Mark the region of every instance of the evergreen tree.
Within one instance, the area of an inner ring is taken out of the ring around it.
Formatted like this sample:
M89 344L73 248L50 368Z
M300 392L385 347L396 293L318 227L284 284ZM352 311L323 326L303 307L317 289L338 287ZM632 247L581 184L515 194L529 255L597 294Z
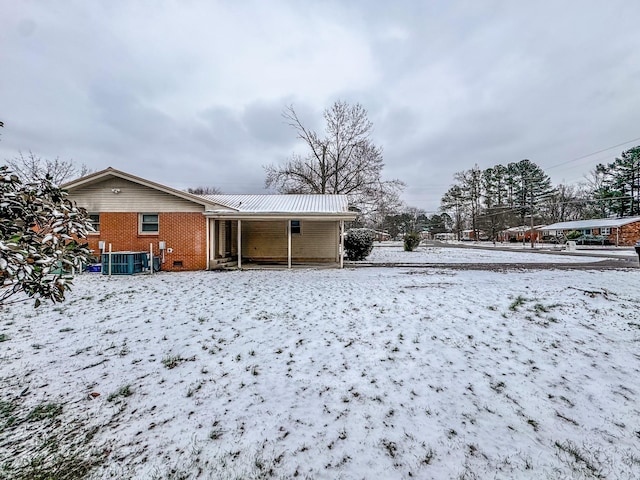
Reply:
M607 204L610 212L619 216L633 216L640 215L640 145L623 152L613 163L597 165L595 174L601 177L601 183L595 191L594 196Z
M482 186L484 194L483 199L483 211L479 218L480 228L486 232L491 240L495 240L499 232L506 228L512 215L512 211L509 205L507 204L509 188L507 167L499 164L486 169L482 173Z
M6 166L0 166L0 306L27 298L35 298L36 308L44 298L56 302L64 300L65 291L70 288L72 277L67 271L89 262L91 255L85 244L80 243L93 228L85 210L78 207L66 198L66 193L54 184L51 175L26 184ZM18 300L9 299L15 295Z
M554 190L552 186L550 177L536 164L527 159L510 165L512 172L512 180L513 186L512 195L513 207L517 210L521 224L524 225L526 217L535 215L538 211L538 207L548 200Z

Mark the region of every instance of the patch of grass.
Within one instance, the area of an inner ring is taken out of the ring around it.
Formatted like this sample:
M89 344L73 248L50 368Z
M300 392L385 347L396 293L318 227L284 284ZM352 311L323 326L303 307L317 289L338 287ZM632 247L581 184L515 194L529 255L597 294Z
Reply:
M9 401L0 401L0 433L6 428L14 424L16 420L16 416L13 414L16 410L18 405L16 403Z
M179 355L166 355L161 361L164 366L168 369L172 369L174 368L186 360L187 359L185 359Z
M537 313L547 313L549 312L549 308L540 303L536 303L533 308L533 310Z
M1 334L0 335L0 343L3 342L7 341L11 338L9 336L3 333Z
M429 447L421 458L420 462L424 465L429 465L435 457L435 453L433 449Z
M186 394L187 398L189 398L193 396L195 392L199 391L202 387L204 385L204 381L201 380L199 381L191 384L188 389Z
M593 451L591 454L583 452L579 447L569 440L568 440L563 443L556 441L554 445L559 450L569 455L569 456L577 466L584 468L595 478L606 478L602 471L602 468L594 463L594 461L588 456L594 456Z
M21 372L20 376L15 373L0 378L0 459L0 480L77 480L91 477L91 473L107 459L106 451L107 443L98 442L97 434L110 420L104 417L105 423L95 421L95 417L75 404L69 404L59 401L43 401L40 397L43 387L31 385L25 378L28 372Z
M130 350L125 339L125 342L123 342L122 346L118 353L119 357L123 357L130 353Z
M107 398L107 402L112 402L116 400L120 397L124 397L125 398L130 396L134 393L133 392L130 385L125 385L119 389L115 392L111 393Z
M396 443L392 441L387 439L383 439L382 441L382 445L386 452L391 458L395 458L398 452L398 448Z
M523 297L519 295L509 306L509 310L513 311L517 311L518 307L522 306L526 301L527 300Z
M28 421L39 421L47 419L54 418L62 413L63 408L61 404L57 403L44 403L35 407L26 417Z
M38 455L34 457L26 464L14 469L9 467L11 476L6 478L10 478L14 480L37 480L70 479L68 480L86 478L93 469L99 464L100 460L91 458L85 451L77 451L66 455L60 453L53 456Z
M490 383L490 387L495 391L498 393L500 393L505 389L506 385L503 381L498 381L500 382L494 382Z
M556 415L557 417L562 419L571 424L576 425L574 426L579 426L579 423L575 420L560 413L561 412L556 411Z

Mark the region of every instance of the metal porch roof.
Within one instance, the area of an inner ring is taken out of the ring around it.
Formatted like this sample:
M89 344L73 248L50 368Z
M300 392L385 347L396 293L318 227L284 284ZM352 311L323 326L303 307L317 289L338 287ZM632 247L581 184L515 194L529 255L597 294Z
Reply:
M250 194L242 194L234 195L218 194L216 195L201 195L207 201L231 208L239 213L279 213L286 214L290 213L301 214L349 214L348 199L346 195L295 194L291 195L273 194L256 195Z
M563 222L547 225L539 230L560 230L583 229L593 228L612 227L614 228L636 222L640 222L640 217L624 217L620 218L605 218L585 220Z

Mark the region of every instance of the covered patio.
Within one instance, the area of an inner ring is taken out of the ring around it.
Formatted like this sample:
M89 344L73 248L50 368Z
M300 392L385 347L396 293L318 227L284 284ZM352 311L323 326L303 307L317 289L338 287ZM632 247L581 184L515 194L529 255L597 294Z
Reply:
M208 269L225 268L246 268L252 266L292 267L298 265L343 267L343 235L346 221L354 221L355 213L349 211L347 197L342 195L215 195L207 197L212 201L227 208L206 211L208 236Z

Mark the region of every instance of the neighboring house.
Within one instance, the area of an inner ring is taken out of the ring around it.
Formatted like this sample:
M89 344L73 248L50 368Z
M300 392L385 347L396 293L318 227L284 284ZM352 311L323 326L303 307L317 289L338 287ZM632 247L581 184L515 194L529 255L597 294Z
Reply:
M89 235L89 246L99 255L101 242L107 252L110 246L113 251L152 251L163 254L163 270L205 270L235 261L240 268L243 262L274 262L290 266L294 263L331 263L342 266L341 241L345 221L353 221L356 214L349 211L347 196L341 195L193 195L112 168L108 168L62 185L69 193L69 198L88 211L96 232Z
M533 230L530 226L524 225L522 226L511 227L500 232L497 237L498 240L504 242L530 242L531 240L532 231L533 231L533 238L534 242L539 242L545 234L542 232L544 225L534 225Z
M443 232L444 233L440 233L434 234L434 240L443 241L453 241L457 239L457 237L455 233L451 233Z
M374 231L375 241L381 242L383 241L387 241L391 240L391 235L386 232L382 231Z
M551 236L565 236L573 231L577 231L584 235L602 236L607 238L613 244L620 246L633 246L640 238L640 217L625 217L621 218L605 218L575 221L563 222L548 225L540 229Z
M488 236L483 230L478 230L478 238L475 238L474 230L467 229L460 232L460 240L465 241L484 241L488 240Z

